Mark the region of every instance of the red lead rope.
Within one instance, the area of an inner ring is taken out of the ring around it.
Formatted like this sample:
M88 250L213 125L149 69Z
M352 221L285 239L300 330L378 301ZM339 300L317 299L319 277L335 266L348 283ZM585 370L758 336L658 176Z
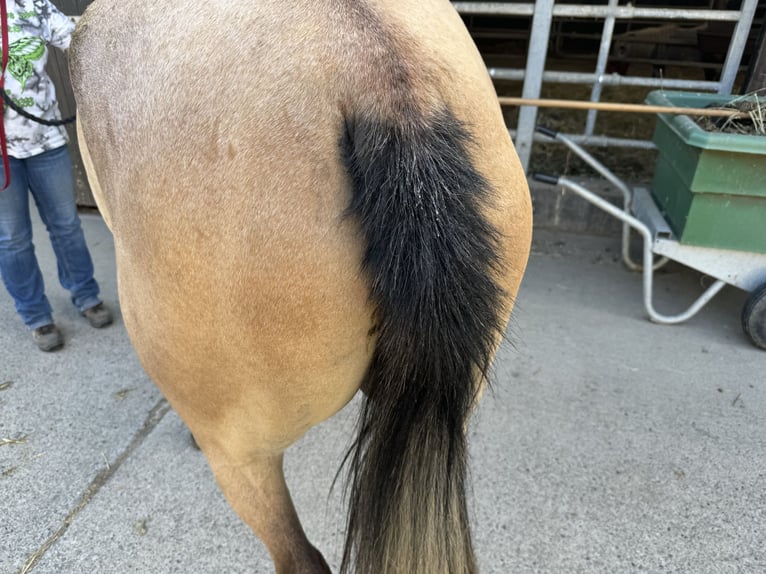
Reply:
M0 74L0 90L5 90L4 84L5 76L9 55L9 43L8 20L7 8L5 0L0 0L0 14L2 33L2 56ZM10 185L10 166L7 148L6 136L4 122L4 112L3 114L3 121L0 121L0 146L2 149L2 157L4 172L4 185L0 191L4 190Z

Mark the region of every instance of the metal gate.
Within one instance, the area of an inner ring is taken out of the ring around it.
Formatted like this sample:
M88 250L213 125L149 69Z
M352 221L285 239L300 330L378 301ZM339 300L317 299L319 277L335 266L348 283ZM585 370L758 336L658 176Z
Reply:
M539 98L543 82L552 82L591 85L590 101L600 101L603 86L616 85L695 90L731 94L759 0L743 0L739 10L713 9L640 7L619 4L619 0L608 0L607 4L579 4L557 3L553 0L538 0L534 3L512 2L451 2L462 15L526 16L532 19L526 65L525 69L489 68L490 75L495 79L518 80L523 81L522 98ZM719 81L709 81L631 76L606 73L608 59L612 48L615 22L633 19L666 21L731 22L735 24ZM587 73L546 70L546 60L554 19L604 19L595 70ZM521 106L516 130L511 130L519 156L525 169L529 164L533 143L536 139L535 128L538 108L531 106ZM587 145L653 148L651 141L599 136L594 133L597 111L589 111L582 134L568 134L573 141Z

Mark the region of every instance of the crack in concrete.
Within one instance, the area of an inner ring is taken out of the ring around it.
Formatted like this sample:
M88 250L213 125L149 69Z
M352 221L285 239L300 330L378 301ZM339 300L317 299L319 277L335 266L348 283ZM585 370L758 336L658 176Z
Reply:
M35 553L30 556L18 574L29 574L42 558L65 533L73 522L136 449L137 449L160 422L170 409L170 406L165 399L160 399L149 412L143 425L133 438L125 450L111 463L98 473L88 486L76 505L65 518L61 525L42 545Z

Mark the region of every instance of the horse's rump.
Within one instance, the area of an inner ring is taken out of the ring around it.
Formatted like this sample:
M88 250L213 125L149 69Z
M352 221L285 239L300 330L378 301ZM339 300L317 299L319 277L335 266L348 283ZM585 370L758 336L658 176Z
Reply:
M114 230L123 316L143 365L196 435L232 505L268 545L279 568L302 553L281 556L284 544L304 545L301 529L264 525L246 478L229 476L232 469L266 459L281 468L281 452L309 428L340 410L364 381L369 397L362 409L358 438L349 458L352 474L350 518L344 569L362 574L469 572L475 570L465 504L465 425L509 315L529 251L530 215L528 192L486 71L458 16L446 0L342 0L197 3L97 0L88 11L71 49L72 75L85 139L102 194L99 203Z

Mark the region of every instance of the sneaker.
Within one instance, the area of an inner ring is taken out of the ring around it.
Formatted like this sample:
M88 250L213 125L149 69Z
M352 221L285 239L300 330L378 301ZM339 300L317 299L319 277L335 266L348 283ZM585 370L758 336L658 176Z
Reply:
M45 352L49 352L57 350L63 347L64 343L63 337L61 332L56 325L51 323L33 330L33 338L39 349Z
M83 311L82 314L93 328L102 328L112 323L113 319L110 311L104 304L103 302L100 302L94 306Z

